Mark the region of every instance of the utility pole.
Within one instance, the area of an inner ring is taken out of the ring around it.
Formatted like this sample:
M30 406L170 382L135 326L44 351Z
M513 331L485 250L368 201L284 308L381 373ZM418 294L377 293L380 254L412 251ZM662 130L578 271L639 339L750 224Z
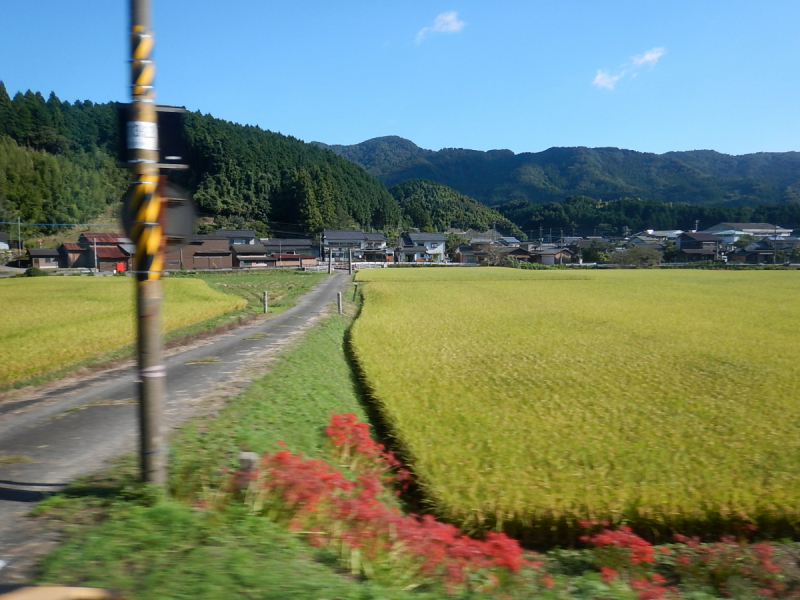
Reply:
M131 95L132 99L127 124L127 143L131 176L129 213L132 217L131 237L136 245L134 268L136 279L137 323L137 348L139 393L140 447L141 480L164 488L167 482L167 456L163 423L166 370L162 360L161 312L162 288L161 281L164 251L162 204L158 189L159 175L159 156L158 133L154 85L155 66L152 56L154 37L151 22L150 0L130 0Z
M695 221L695 231L696 233L699 229L699 219Z
M22 246L21 229L21 218L18 214L18 249L17 247L18 252L17 257L21 256L22 249L23 245Z
M95 237L93 241L94 253L94 265L96 272L99 272L99 268L97 252L96 237Z
M540 224L539 231L539 239L540 247L543 243L543 228Z
M353 252L352 253L352 248L348 248L348 274L352 274L353 270L352 260L352 256Z
M772 247L773 245L773 265L777 264L776 263L777 245L777 225L775 225L773 240Z

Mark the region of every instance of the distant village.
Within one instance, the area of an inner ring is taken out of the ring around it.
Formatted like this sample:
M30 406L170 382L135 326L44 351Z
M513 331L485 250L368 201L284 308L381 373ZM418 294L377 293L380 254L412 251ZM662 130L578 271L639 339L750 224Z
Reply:
M542 265L611 264L641 266L668 263L677 265L705 261L758 265L800 262L800 241L791 230L770 223L720 223L702 231L648 230L625 236L548 237L524 241L491 230L485 231L450 229L444 232L422 232L411 228L392 241L383 234L356 230L325 230L316 242L309 238L258 238L253 230L218 230L214 234L196 235L182 247L168 248L164 263L165 270L199 270L289 268L303 269L318 268L329 263L336 265L356 263L360 266L382 266L394 263L431 263L461 265L494 265L520 263L538 263ZM103 272L124 272L131 269L136 246L121 234L84 232L75 243L63 243L57 248L31 248L26 250L27 265L44 269L85 269ZM9 234L0 232L0 251L10 249Z

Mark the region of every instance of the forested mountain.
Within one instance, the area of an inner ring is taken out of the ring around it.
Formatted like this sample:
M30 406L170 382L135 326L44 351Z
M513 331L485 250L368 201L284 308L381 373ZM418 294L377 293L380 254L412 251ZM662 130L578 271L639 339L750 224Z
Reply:
M252 227L265 236L272 227L310 233L329 227L361 227L379 229L399 229L404 219L398 203L380 182L358 166L329 151L293 138L254 127L235 124L198 113L186 113L185 124L190 166L189 171L174 171L169 174L193 194L202 215L214 218L213 227ZM47 100L38 92L17 93L12 100L0 81L0 220L42 223L85 222L100 213L107 206L119 202L127 186L128 173L116 163L119 146L117 103L62 102L52 92ZM28 228L30 233L51 228Z
M788 203L773 205L726 207L705 207L684 203L665 203L655 200L624 198L605 202L585 196L572 196L559 203L540 204L523 201L514 201L493 207L500 213L520 227L531 237L538 238L540 226L546 233L551 228L559 235L562 228L565 235L607 235L638 232L647 229L667 230L672 229L693 230L698 222L701 230L722 222L766 222L789 228L800 228L800 204Z
M708 150L666 153L661 155L614 148L551 148L542 152L515 154L509 150L478 151L450 148L437 151L425 150L402 138L390 136L372 139L352 146L324 146L363 166L386 185L391 186L408 179L427 179L447 185L490 206L516 200L542 204L562 200L569 195L584 195L608 201L626 197L650 198L664 202L682 202L705 206L739 206L800 202L800 152L766 153L732 156Z
M453 149L432 152L399 137L376 138L357 145L323 147L255 127L235 124L196 112L185 114L190 170L169 173L194 195L202 215L214 219L204 227L249 227L266 236L269 232L311 234L326 228L360 227L393 232L408 225L443 230L452 227L484 229L495 223L502 232L519 235L518 225L529 234L541 226L606 230L657 228L692 228L697 218L704 227L720 221L764 221L800 228L800 153L729 156L710 151L676 152L659 155L614 149L562 148L516 155L506 150L483 152ZM0 222L63 223L86 222L120 200L129 181L127 171L118 165L119 133L116 103L62 102L55 94L17 93L12 100L0 81ZM52 233L53 227L27 227L27 234ZM475 201L496 206L497 213ZM394 186L391 194L380 181Z
M390 188L390 192L398 202L414 226L424 231L443 231L451 227L466 229L486 230L495 226L505 233L512 235L521 235L522 231L513 223L496 211L444 185L426 180L407 180Z

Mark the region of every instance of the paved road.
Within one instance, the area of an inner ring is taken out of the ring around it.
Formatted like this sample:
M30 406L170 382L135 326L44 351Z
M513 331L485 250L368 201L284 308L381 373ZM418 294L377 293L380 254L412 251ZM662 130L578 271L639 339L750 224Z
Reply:
M0 403L0 456L24 456L24 461L0 466L0 559L12 567L30 536L30 526L24 516L36 501L77 477L99 470L112 458L135 450L138 430L134 368L129 366L96 374L85 380L73 380ZM170 425L176 424L216 397L228 397L236 393L258 374L284 344L298 335L321 315L329 311L338 291L343 291L348 278L341 273L328 277L300 299L295 307L279 315L202 342L168 356L165 362L168 370L166 416Z

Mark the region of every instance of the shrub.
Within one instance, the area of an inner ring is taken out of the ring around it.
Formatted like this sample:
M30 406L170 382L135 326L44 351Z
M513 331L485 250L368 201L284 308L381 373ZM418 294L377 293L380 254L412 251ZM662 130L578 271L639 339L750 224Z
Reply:
M47 276L48 274L47 272L39 268L35 267L29 267L25 272L25 277L38 277Z

